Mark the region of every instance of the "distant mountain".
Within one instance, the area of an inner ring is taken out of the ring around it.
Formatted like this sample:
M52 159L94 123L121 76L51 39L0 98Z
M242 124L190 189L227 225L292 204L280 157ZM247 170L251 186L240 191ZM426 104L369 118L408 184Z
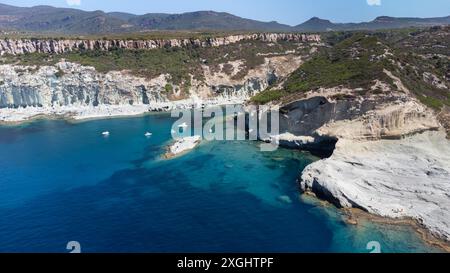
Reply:
M416 27L426 27L440 25L450 25L450 16L445 17L431 18L399 18L393 17L381 16L370 22L356 23L333 23L328 20L321 19L316 17L314 17L304 23L301 24L294 27L295 31L315 31L322 32L320 31L343 30L366 30L389 29L397 28Z
M65 34L104 34L161 30L199 30L222 31L264 31L291 32L295 31L308 32L317 32L335 30L381 29L411 27L421 27L437 25L450 25L450 16L439 18L410 18L378 17L374 21L363 23L335 23L315 17L299 25L293 27L275 22L263 22L239 17L228 13L211 11L202 11L177 14L151 13L143 15L138 15L120 12L86 11L68 8L57 8L49 6L21 7L0 4L0 30L14 30L32 32L43 32Z
M0 29L10 29L35 32L53 32L70 34L75 33L91 34L100 33L105 33L122 32L126 29L124 21L109 15L101 11L86 12L81 10L64 8L57 8L49 6L37 6L29 8L23 8L0 4Z
M314 17L309 20L295 27L294 28L299 31L326 31L335 28L335 24L328 20L321 19L317 17Z
M134 18L138 17L138 15L133 14L129 13L119 12L109 12L111 13L107 13L107 15L111 16L111 17L125 21L128 21Z
M199 11L180 14L148 14L132 18L129 22L142 29L163 30L225 30L229 31L236 30L255 30L288 31L292 28L287 25L283 25L276 22L263 22L242 18L228 13L209 11Z
M210 11L203 11L178 14L170 14L152 13L138 16L133 14L117 12L107 13L100 11L95 11L89 12L75 9L63 8L57 8L49 6L21 7L16 7L4 4L0 4L0 29L17 30L35 32L52 32L68 34L91 34L116 33L151 30L217 30L230 31L234 30L251 31L290 31L291 27L287 25L283 25L276 22L262 22L243 18L226 13Z

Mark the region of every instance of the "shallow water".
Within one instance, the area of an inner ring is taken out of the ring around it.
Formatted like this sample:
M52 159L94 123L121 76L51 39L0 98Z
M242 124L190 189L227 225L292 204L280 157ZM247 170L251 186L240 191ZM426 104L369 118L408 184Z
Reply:
M379 241L383 252L419 252L438 251L422 242L411 228L365 222L357 226L349 226L343 222L339 211L331 206L323 207L318 202L300 198L296 182L297 176L305 166L318 159L306 153L282 149L272 152L261 152L257 142L241 141L228 142L224 141L203 142L199 147L184 156L169 160L160 159L170 141L170 130L174 120L164 114L134 118L99 120L74 124L63 121L38 121L24 125L11 127L0 127L0 223L0 252L67 252L66 245L69 241L79 241L83 252L341 252L370 252L365 248L369 241ZM111 131L109 138L101 136L102 131ZM154 134L149 138L143 136L148 130Z

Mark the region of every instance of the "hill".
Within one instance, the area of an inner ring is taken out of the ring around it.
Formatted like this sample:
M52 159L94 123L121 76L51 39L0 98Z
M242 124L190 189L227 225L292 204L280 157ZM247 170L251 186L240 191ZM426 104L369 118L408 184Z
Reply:
M297 26L284 25L274 21L270 22L265 22L239 17L225 12L207 11L200 11L177 14L151 13L140 15L120 12L86 11L70 8L58 8L50 6L18 7L4 4L0 4L0 31L14 31L38 33L50 33L72 35L90 35L113 34L158 31L254 31L277 32L319 32L333 30L367 30L418 27L428 27L438 25L450 25L450 16L438 18L411 18L379 17L370 22L358 23L336 23L315 17Z

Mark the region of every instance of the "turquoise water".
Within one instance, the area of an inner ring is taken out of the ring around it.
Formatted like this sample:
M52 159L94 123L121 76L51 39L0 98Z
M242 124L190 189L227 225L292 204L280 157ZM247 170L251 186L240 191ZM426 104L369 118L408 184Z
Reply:
M170 160L160 159L170 141L170 130L174 120L165 115L151 115L138 118L99 120L74 124L58 120L54 121L44 120L13 127L0 127L0 252L67 252L66 245L68 241L79 241L84 252L366 252L366 246L369 241L379 241L384 252L421 252L438 251L423 243L410 228L375 224L366 222L358 226L349 226L344 223L339 211L330 206L324 207L317 202L300 197L296 182L297 176L306 165L318 159L307 153L282 149L272 152L261 152L257 142L242 141L228 142L218 141L204 142L197 148L184 156ZM149 139L143 135L148 130L154 133ZM106 138L100 135L105 130L112 134Z

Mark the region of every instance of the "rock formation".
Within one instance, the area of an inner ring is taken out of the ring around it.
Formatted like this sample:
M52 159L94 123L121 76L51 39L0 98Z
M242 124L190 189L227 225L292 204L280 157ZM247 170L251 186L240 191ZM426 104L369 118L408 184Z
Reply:
M366 94L360 90L355 90L339 87L318 90L307 93L303 99L282 106L281 125L282 134L275 139L282 145L307 149L318 147L334 149L330 157L309 165L303 172L299 180L302 191L312 192L340 207L349 208L358 208L376 215L393 218L406 218L414 220L426 228L436 237L450 241L450 143L445 137L445 133L434 112L423 105L403 88L393 89L380 82L374 82L374 85L385 87L382 93Z
M290 41L297 42L321 42L320 35L311 34L311 35L304 34L270 33L263 33L259 34L239 35L202 39L182 39L138 40L85 40L79 39L75 40L65 39L8 39L0 40L0 55L8 54L17 55L27 53L45 53L60 54L67 52L86 50L110 50L115 48L128 49L150 49L180 47L214 47L223 46L239 42L245 40L259 40L265 42Z
M288 55L281 56L265 57L265 62L261 65L248 71L246 75L239 79L233 78L233 73L238 73L239 67L231 74L210 71L208 66L203 66L204 74L204 79L200 81L192 78L187 97L180 96L177 100L178 93L174 90L179 89L176 85L172 94L168 93L165 88L168 83L172 84L170 75L164 74L152 79L143 78L132 75L125 71L112 71L105 74L97 72L93 67L88 67L73 63L62 61L53 66L40 66L0 65L0 120L14 122L29 118L38 114L64 114L68 111L73 112L88 111L87 117L101 116L100 109L106 110L107 106L122 106L129 110L131 106L139 106L140 111L130 111L134 113L141 113L144 105L147 110L169 110L173 108L189 108L204 103L210 104L241 103L268 87L275 80L286 76L298 67L303 60L300 56ZM114 111L121 115L126 113L114 107ZM104 115L108 116L113 114L109 108ZM95 110L91 109L86 111L86 107L99 107ZM18 120L15 119L16 112Z
M336 144L336 149L331 157L308 166L301 175L301 188L305 191L312 191L318 196L332 202L339 207L358 208L376 215L397 219L408 218L414 220L439 238L450 242L450 141L445 139L445 133L428 131L421 134L411 136L401 140L357 141L342 139Z

